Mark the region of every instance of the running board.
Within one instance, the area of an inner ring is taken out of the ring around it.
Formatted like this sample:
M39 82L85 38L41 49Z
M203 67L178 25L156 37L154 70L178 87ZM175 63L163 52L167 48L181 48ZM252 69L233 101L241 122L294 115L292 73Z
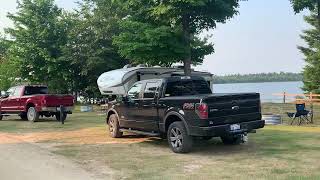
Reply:
M121 132L130 132L131 133L143 135L157 137L161 135L159 133L147 132L135 130L127 129L120 129Z

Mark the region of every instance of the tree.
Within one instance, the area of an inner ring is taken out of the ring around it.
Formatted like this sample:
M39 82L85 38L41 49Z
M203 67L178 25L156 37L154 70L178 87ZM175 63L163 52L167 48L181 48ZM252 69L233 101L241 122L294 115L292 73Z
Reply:
M9 14L8 17L14 22L14 27L6 29L6 32L11 36L12 44L10 49L11 59L19 66L18 70L23 78L25 78L32 83L37 83L46 84L53 90L57 92L64 92L68 91L68 81L69 67L68 62L60 58L62 55L61 47L66 44L67 38L68 24L65 23L64 18L64 12L54 4L54 0L23 0L18 1L17 14Z
M7 90L11 85L15 78L15 77L13 74L16 72L14 68L14 65L12 64L6 59L8 50L10 46L9 43L4 37L0 36L0 90Z
M313 11L317 10L317 19L319 27L320 27L320 0L290 0L291 3L293 8L296 13L299 13L304 10L307 9L311 11Z
M320 93L320 31L317 18L317 14L313 12L310 16L305 16L305 20L312 28L309 29L304 31L303 35L301 35L301 38L304 39L307 45L306 47L300 46L298 47L304 55L305 57L306 65L303 72L304 76L304 85L303 89L307 92L309 92Z
M120 56L117 52L117 48L112 43L112 37L119 33L118 18L116 12L116 7L112 5L110 0L85 0L80 6L80 10L73 14L69 14L67 21L72 24L72 28L68 34L68 42L63 48L63 55L61 58L71 63L69 69L72 71L70 79L71 79L72 89L86 96L93 97L97 97L100 93L97 86L97 78L104 72L123 67L128 61Z
M138 62L146 62L152 64L165 64L179 62L183 62L186 76L191 74L191 63L198 64L203 61L204 56L213 52L213 44L207 43L207 39L201 39L197 36L205 30L211 29L215 28L217 23L225 23L227 19L232 18L237 12L236 8L239 6L239 0L218 0L214 1L208 0L171 0L167 1L161 0L152 1L146 0L122 0L124 10L127 14L121 24L122 30L125 31L115 38L114 42L120 49L119 53Z

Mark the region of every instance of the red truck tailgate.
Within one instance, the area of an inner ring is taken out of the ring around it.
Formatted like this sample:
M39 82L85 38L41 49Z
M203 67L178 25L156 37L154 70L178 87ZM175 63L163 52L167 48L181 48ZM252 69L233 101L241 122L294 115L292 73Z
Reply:
M66 106L73 106L74 104L74 97L70 95L46 95L45 98L46 102L46 106L49 107L57 107L61 105Z

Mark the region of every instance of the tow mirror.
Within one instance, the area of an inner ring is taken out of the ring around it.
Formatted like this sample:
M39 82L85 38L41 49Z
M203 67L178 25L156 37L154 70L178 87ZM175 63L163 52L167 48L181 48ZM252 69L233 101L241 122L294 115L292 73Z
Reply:
M1 91L1 98L7 98L8 97L8 93L5 91Z
M129 96L126 95L122 96L122 100L123 102L127 102L128 101L128 97Z

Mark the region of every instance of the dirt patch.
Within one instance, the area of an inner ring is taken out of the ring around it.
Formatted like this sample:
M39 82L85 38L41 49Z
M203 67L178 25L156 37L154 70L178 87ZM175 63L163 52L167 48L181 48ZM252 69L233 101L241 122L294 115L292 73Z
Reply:
M138 136L126 135L122 138L118 139L111 138L108 134L107 130L104 128L88 128L84 129L72 131L62 132L34 133L15 134L5 133L0 133L0 144L7 144L23 142L29 142L33 143L50 141L54 141L71 144L126 144L143 142L148 140L149 138Z

